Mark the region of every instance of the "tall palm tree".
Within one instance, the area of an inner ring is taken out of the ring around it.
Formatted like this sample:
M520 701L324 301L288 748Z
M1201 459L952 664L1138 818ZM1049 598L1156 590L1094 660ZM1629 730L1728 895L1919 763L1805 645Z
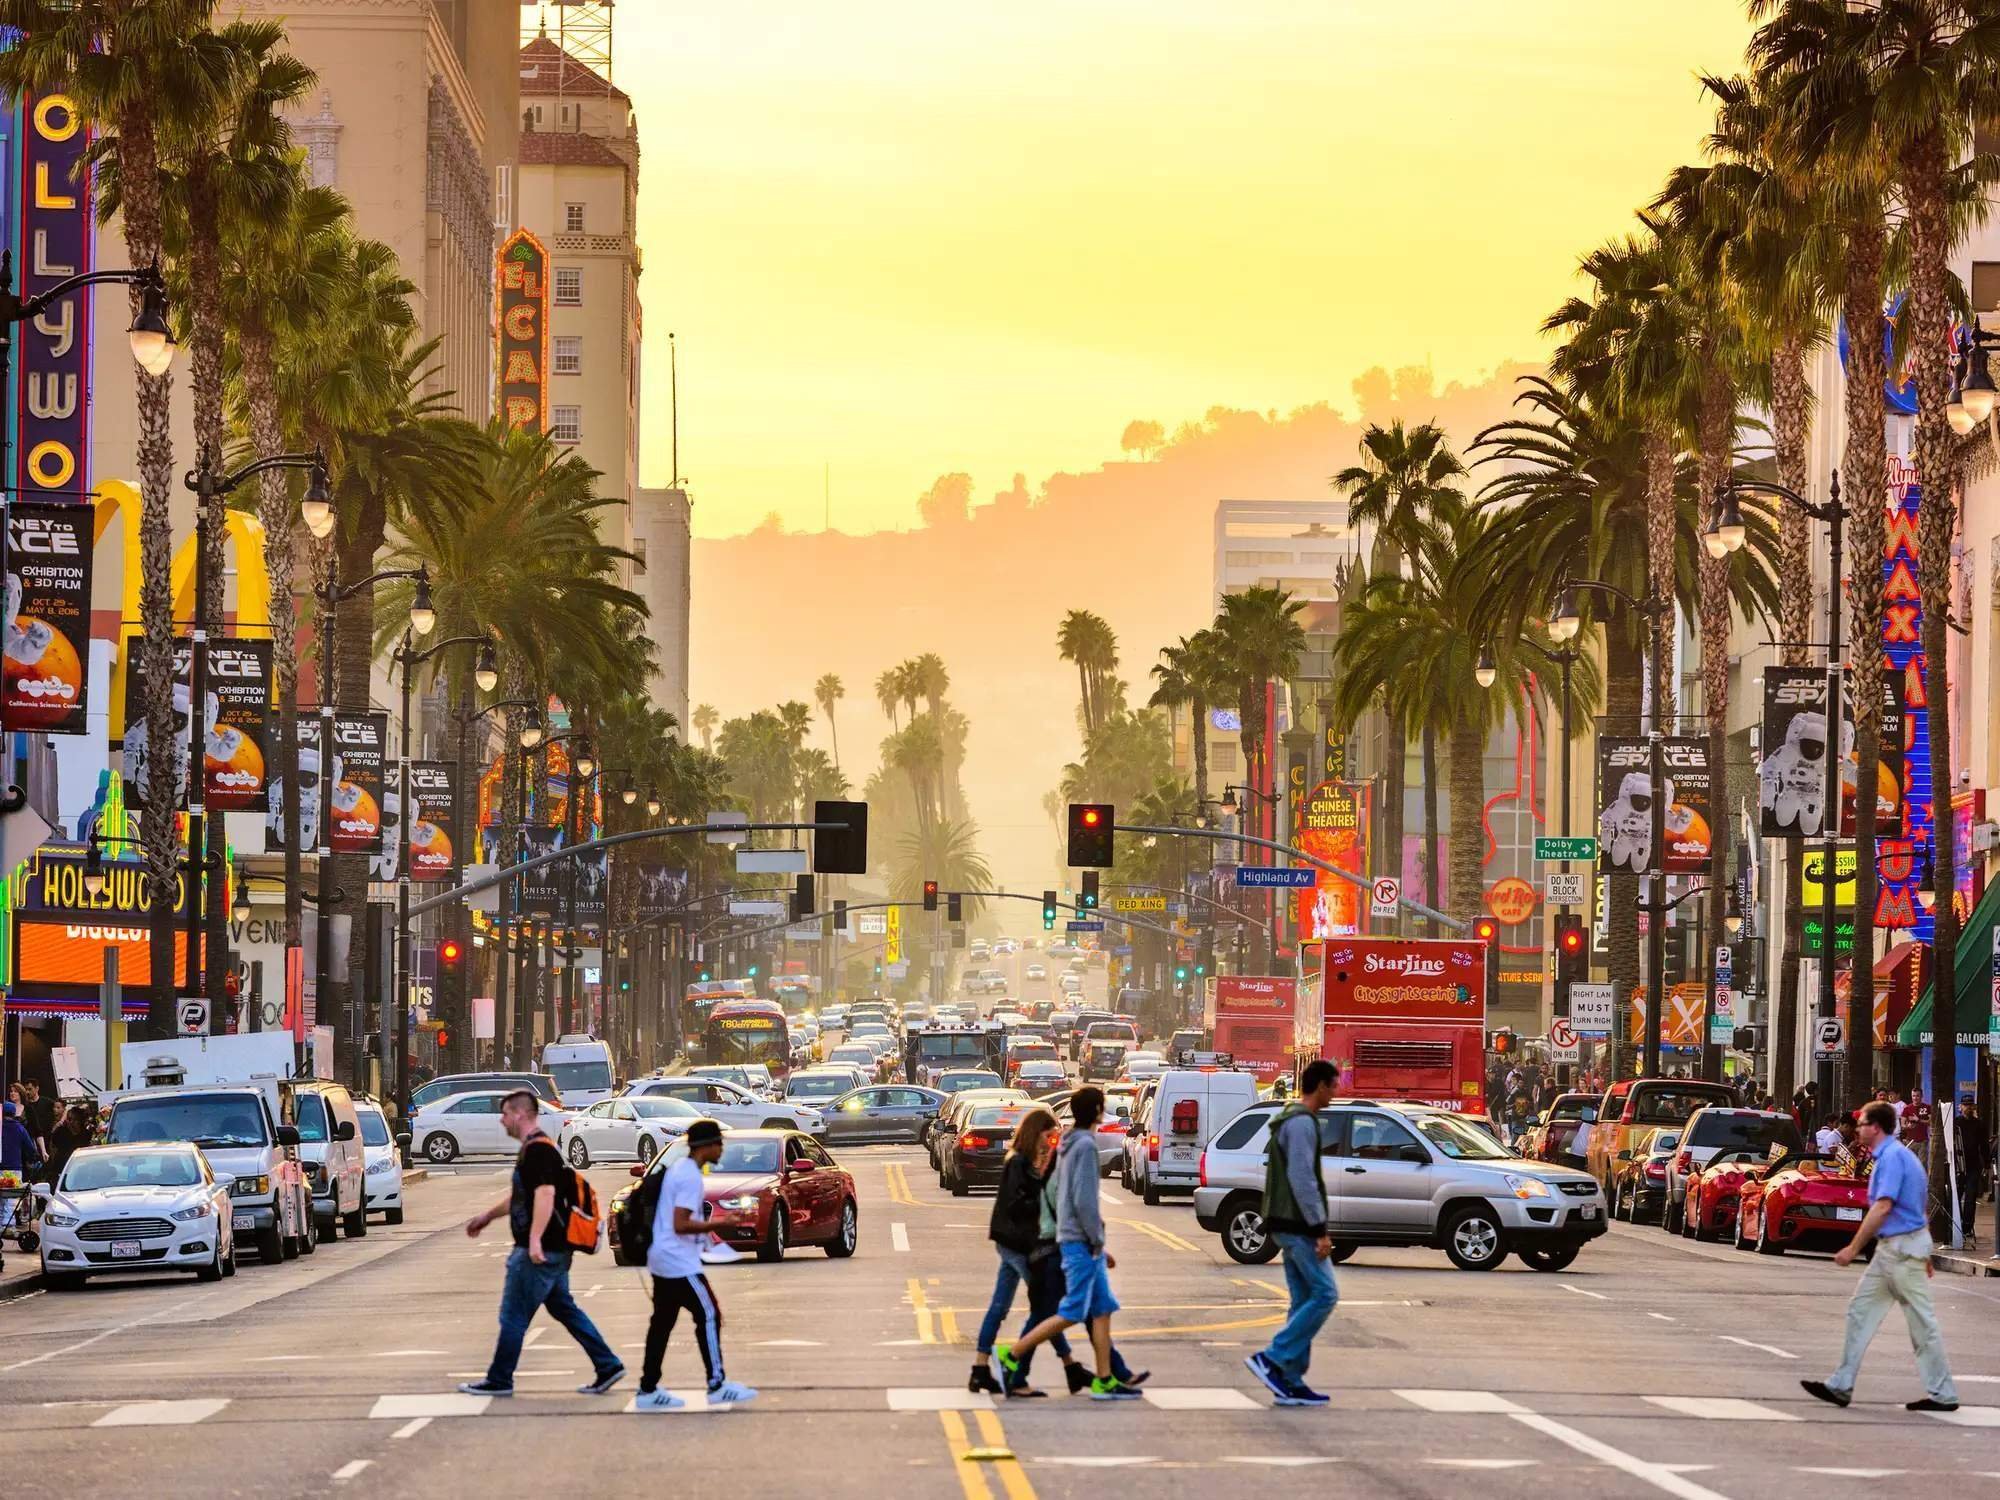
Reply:
M814 701L826 716L832 745L834 767L839 767L839 750L835 706L846 694L840 675L827 673L819 677L814 686Z
M1113 694L1111 676L1118 663L1115 635L1106 621L1088 610L1070 610L1064 617L1056 635L1059 657L1076 665L1079 676L1079 721L1086 733L1101 724L1110 711Z
M891 733L898 729L898 709L901 702L900 682L897 668L889 668L878 674L875 684L876 699L884 714L891 719Z
M1160 648L1160 660L1150 669L1157 683L1147 703L1150 707L1174 709L1186 707L1190 710L1191 736L1196 785L1206 785L1206 683L1199 679L1191 658L1197 649L1185 635L1178 643Z
M1295 673L1307 639L1297 617L1306 605L1281 588L1259 585L1225 597L1214 626L1235 685L1249 782L1259 791L1270 792L1265 735L1265 707L1272 684L1289 680Z
M978 846L978 825L968 820L942 820L926 822L898 839L896 857L890 876L891 899L905 901L920 899L925 879L936 879L942 888L968 892L994 889L994 877ZM966 915L969 920L977 917L984 907L983 897L967 896Z
M719 716L713 705L704 703L697 706L691 713L691 722L702 743L702 749L705 753L711 750L713 733L719 721Z
M930 712L938 713L950 684L949 672L939 654L932 652L921 655L911 663L913 684L924 699Z

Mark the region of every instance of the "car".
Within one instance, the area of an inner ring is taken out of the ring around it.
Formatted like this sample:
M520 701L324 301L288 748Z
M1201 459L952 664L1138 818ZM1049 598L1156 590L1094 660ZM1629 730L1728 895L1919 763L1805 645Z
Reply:
M1790 1249L1836 1250L1849 1242L1870 1204L1867 1179L1850 1173L1842 1162L1828 1155L1787 1152L1775 1147L1780 1153L1761 1174L1746 1178L1741 1191L1736 1236L1737 1248L1755 1248L1760 1254L1779 1255Z
M1018 1027L1028 1024L1028 1017L1018 1011L997 1006L989 1015L989 1021L1011 1034Z
M991 956L990 946L986 940L976 939L969 943L967 957L969 962L983 962Z
M203 1282L235 1274L233 1177L214 1170L200 1147L188 1142L163 1141L139 1145L80 1147L69 1157L56 1184L36 1186L35 1193L43 1201L39 1245L44 1287L51 1292L72 1290L94 1273L138 1271L187 1271Z
M875 1049L859 1042L844 1042L828 1051L826 1061L830 1064L851 1066L871 1080L878 1074L880 1054Z
M794 1129L817 1135L824 1131L824 1120L818 1109L786 1100L763 1100L736 1085L717 1079L696 1078L685 1075L644 1080L630 1087L627 1097L669 1097L682 1099L700 1113L730 1128Z
M1124 1060L1124 1077L1136 1084L1157 1078L1166 1071L1166 1060L1159 1052L1135 1050L1126 1052Z
M1033 1102L1024 1090L1012 1087L988 1087L963 1091L944 1100L923 1137L932 1166L940 1175L940 1186L944 1185L942 1151L944 1141L957 1132L972 1110L983 1105L1006 1105L1025 1106Z
M1079 974L1074 972L1066 972L1058 977L1058 988L1064 995L1080 995L1084 987L1083 977Z
M760 1261L778 1261L795 1245L818 1245L832 1259L851 1257L858 1242L858 1194L851 1174L809 1133L780 1129L743 1129L724 1134L720 1159L704 1171L705 1213L722 1218L715 1231L724 1244L754 1250ZM617 1208L636 1183L614 1194L607 1217L614 1263L634 1266L644 1260L619 1246L616 1233ZM634 1167L634 1176L663 1171L687 1154L684 1139L664 1150L649 1167Z
M314 1080L293 1085L293 1110L300 1138L299 1155L312 1195L319 1240L332 1241L342 1229L351 1238L366 1235L366 1159L355 1102L345 1087L331 1081Z
M1555 1272L1570 1266L1585 1244L1607 1232L1606 1201L1601 1187L1585 1172L1517 1157L1456 1113L1415 1104L1338 1101L1319 1112L1320 1170L1328 1201L1334 1261L1346 1260L1362 1245L1439 1247L1462 1271L1491 1271L1511 1252L1536 1271ZM1270 1126L1282 1106L1263 1101L1229 1120L1204 1152L1195 1203L1197 1223L1221 1237L1226 1254L1242 1264L1268 1263L1279 1247L1263 1225L1261 1207Z
M1640 1140L1658 1126L1682 1127L1697 1110L1708 1105L1733 1106L1736 1095L1726 1085L1697 1080L1658 1078L1625 1079L1611 1084L1598 1104L1596 1117L1589 1130L1585 1169L1609 1195L1613 1167L1621 1152L1635 1149Z
M504 1101L515 1089L456 1094L436 1101L411 1116L411 1150L432 1163L445 1164L467 1156L515 1155L520 1145L504 1129L501 1108ZM544 1100L540 1102L540 1127L552 1138L559 1139L567 1125L569 1114Z
M1005 1087L1001 1075L985 1069L955 1069L942 1072L937 1075L936 1090L947 1097L954 1096L969 1090L979 1090Z
M1085 1082L1119 1078L1125 1071L1127 1055L1133 1045L1124 1039L1103 1039L1089 1042L1083 1050L1079 1063L1079 1076Z
M993 944L993 952L998 955L1005 955L1017 953L1021 945L1013 938L1000 938Z
M1086 1008L1079 1006L1072 1014L1068 1029L1072 1061L1081 1061L1084 1043L1089 1027L1116 1019L1110 1011Z
M1033 982L1047 981L1048 976L1048 970L1046 965L1038 960L1030 960L1023 967L1022 973L1024 981Z
M1074 1059L1073 1043L1078 1019L1076 1010L1057 1007L1052 1004L1045 1017L1051 1036L1060 1045L1070 1045Z
M930 1012L928 1007L921 1003L912 1003L904 1008L900 1018L902 1028L906 1031L923 1025L928 1019Z
M1103 1114L1094 1129L1094 1143L1097 1150L1100 1175L1107 1178L1120 1170L1126 1142L1129 1138L1137 1099L1133 1092L1106 1090ZM1070 1106L1070 1097L1052 1104L1059 1124L1065 1130L1075 1129Z
M355 1105L364 1151L366 1212L381 1214L386 1224L400 1225L404 1217L401 1157L380 1104L372 1099L356 1098Z
M844 1004L836 1003L822 1008L818 1018L823 1030L843 1030L848 1020L848 1007Z
M565 1105L582 1108L607 1098L615 1091L614 1062L608 1043L587 1033L579 1032L559 1035L555 1042L544 1044L539 1060L541 1069L552 1077Z
M1201 1029L1184 1028L1173 1032L1167 1044L1166 1055L1169 1059L1178 1063L1183 1055L1208 1050L1208 1038L1206 1033Z
M1012 1083L1038 1100L1046 1102L1049 1096L1067 1089L1068 1083L1066 1071L1059 1060L1028 1060L1022 1061L1013 1073Z
M1047 950L1050 957L1058 959L1067 959L1076 955L1079 951L1075 945L1065 941L1051 944Z
M865 1086L844 1095L825 1106L826 1137L829 1142L898 1141L920 1143L946 1097L937 1091L908 1084Z
M940 1185L956 1196L966 1196L973 1186L998 1185L1013 1131L1026 1112L1023 1103L978 1103L957 1118L953 1132L940 1137L938 1148Z
M1612 1217L1633 1223L1663 1218L1667 1199L1667 1170L1682 1139L1682 1130L1660 1126L1647 1135L1638 1146L1621 1153L1614 1165L1610 1212Z
M768 1067L760 1064L753 1070L749 1065L701 1065L688 1068L687 1076L722 1079L761 1097L768 1097L771 1091L771 1077Z
M1021 1067L1027 1062L1044 1062L1054 1064L1060 1076L1062 1072L1061 1057L1053 1044L1036 1040L1024 1039L1009 1047L1005 1059L1006 1080L1013 1083Z
M1781 1146L1792 1155L1804 1154L1808 1148L1793 1118L1783 1111L1759 1110L1718 1104L1703 1106L1690 1116L1682 1132L1680 1149L1667 1168L1668 1202L1662 1224L1671 1233L1680 1228L1688 1175L1702 1164L1725 1152L1746 1151L1767 1158L1773 1145Z
M232 1242L238 1232L251 1235L260 1260L268 1263L312 1253L318 1242L311 1196L297 1151L301 1140L295 1124L274 1116L270 1095L258 1084L155 1087L123 1094L114 1101L106 1130L107 1145L147 1145L184 1141L200 1148L213 1174L230 1177ZM289 1104L288 1090L279 1090L280 1106Z
M648 1163L694 1121L704 1117L702 1110L688 1100L672 1097L627 1094L605 1100L571 1116L557 1138L558 1148L571 1165L581 1170L597 1161L635 1159Z
M836 1100L872 1081L872 1071L842 1063L828 1063L791 1073L785 1081L783 1097L787 1102L802 1104L823 1111Z
M1676 1230L1686 1237L1704 1241L1719 1239L1726 1233L1733 1237L1739 1221L1740 1200L1746 1184L1763 1173L1769 1163L1765 1153L1754 1149L1724 1150L1705 1161L1679 1169L1682 1181L1682 1202L1673 1211Z
M1193 1192L1200 1184L1201 1155L1212 1137L1227 1122L1257 1101L1257 1083L1252 1073L1203 1068L1169 1069L1143 1086L1126 1155L1128 1184L1149 1205L1157 1204L1164 1192Z
M1541 1114L1523 1147L1523 1155L1581 1169L1586 1167L1585 1153L1577 1148L1577 1141L1588 1139L1582 1133L1586 1125L1595 1122L1597 1108L1602 1096L1596 1093L1566 1092L1558 1095Z
M462 1093L508 1089L529 1088L552 1104L561 1104L561 1097L553 1076L546 1073L502 1071L488 1071L446 1075L434 1078L412 1091L410 1104L412 1114L443 1098Z

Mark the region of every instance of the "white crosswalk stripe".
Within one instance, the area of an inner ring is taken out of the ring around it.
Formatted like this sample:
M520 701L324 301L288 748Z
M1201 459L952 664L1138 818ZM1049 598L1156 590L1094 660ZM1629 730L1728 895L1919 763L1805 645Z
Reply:
M227 1408L231 1402L226 1399L151 1400L120 1405L90 1424L97 1428L116 1427L189 1425L203 1421Z
M390 1395L379 1396L369 1414L371 1419L405 1421L415 1418L478 1416L485 1412L495 1398L488 1396L451 1392Z
M1255 1410L1262 1404L1237 1387L1159 1388L1148 1386L1143 1388L1142 1393L1147 1403L1160 1409L1172 1411L1207 1410Z
M1739 1398L1662 1396L1647 1395L1643 1399L1649 1403L1683 1415L1712 1420L1745 1421L1800 1421L1801 1417Z

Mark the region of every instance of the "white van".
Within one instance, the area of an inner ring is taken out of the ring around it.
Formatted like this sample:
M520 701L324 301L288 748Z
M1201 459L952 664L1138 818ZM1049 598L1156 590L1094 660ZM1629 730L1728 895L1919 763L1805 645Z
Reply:
M1144 1149L1126 1153L1132 1185L1148 1205L1157 1204L1163 1192L1193 1192L1200 1184L1201 1155L1216 1131L1258 1100L1255 1075L1231 1070L1170 1069L1145 1086L1148 1097L1133 1127L1143 1134Z
M564 1108L572 1110L588 1107L614 1094L613 1061L609 1044L584 1033L562 1034L555 1042L545 1045L542 1051L539 1070L553 1077Z

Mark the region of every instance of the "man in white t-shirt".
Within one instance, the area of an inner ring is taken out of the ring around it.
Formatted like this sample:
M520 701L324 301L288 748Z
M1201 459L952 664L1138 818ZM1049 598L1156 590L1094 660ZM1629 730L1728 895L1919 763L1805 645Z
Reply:
M1814 1145L1817 1153L1824 1156L1832 1156L1844 1146L1844 1140L1838 1126L1838 1115L1828 1116L1816 1133Z
M652 1278L652 1312L646 1340L642 1378L633 1409L640 1411L668 1411L684 1406L682 1400L659 1386L667 1344L682 1309L690 1313L707 1375L708 1400L711 1405L741 1403L754 1399L759 1392L726 1378L720 1344L721 1312L703 1271L702 1251L716 1225L729 1221L727 1215L704 1215L704 1170L722 1156L723 1136L719 1123L705 1119L692 1122L684 1136L688 1152L665 1170L646 1263Z

